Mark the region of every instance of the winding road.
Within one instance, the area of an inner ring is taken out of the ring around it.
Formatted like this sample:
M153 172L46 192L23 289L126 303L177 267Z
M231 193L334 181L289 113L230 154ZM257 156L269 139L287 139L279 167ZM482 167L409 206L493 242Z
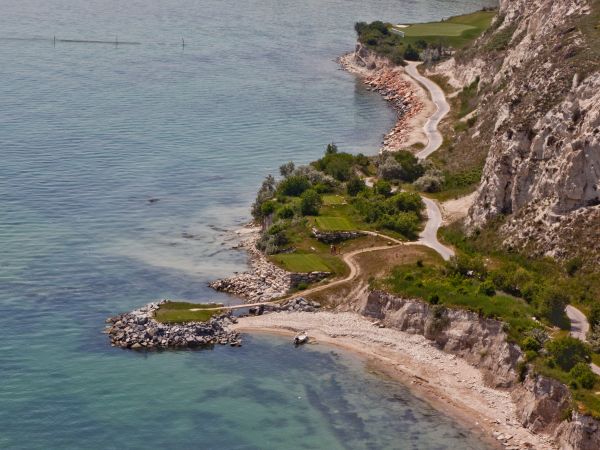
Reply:
M587 342L587 335L590 329L590 325L584 313L578 309L571 305L568 305L565 310L566 313L571 323L570 335L582 341ZM591 367L592 371L598 375L600 375L600 367L593 363L592 362Z
M383 238L397 245L393 246L388 245L357 250L344 255L342 259L350 267L350 272L345 278L333 281L327 284L316 286L291 296L271 301L220 307L221 308L209 308L205 310L233 310L271 304L318 292L354 280L360 273L360 268L353 258L360 254L387 249L402 245L422 245L433 249L446 261L456 254L452 249L440 243L436 236L442 222L442 214L436 202L426 197L421 196L426 207L427 219L425 227L421 233L417 242L404 242L376 232L368 231L362 231L366 234ZM427 146L416 155L419 159L424 159L440 148L443 138L437 127L450 109L449 105L441 88L431 80L419 74L417 67L419 63L411 62L405 68L407 73L429 91L431 98L437 108L435 113L429 118L423 128L428 140ZM194 312L199 309L190 309Z

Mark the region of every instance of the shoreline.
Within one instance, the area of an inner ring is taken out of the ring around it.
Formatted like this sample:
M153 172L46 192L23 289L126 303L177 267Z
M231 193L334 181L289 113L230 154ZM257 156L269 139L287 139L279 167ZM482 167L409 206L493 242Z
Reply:
M340 313L322 311L318 312L271 313L265 315L240 318L237 324L232 325L231 329L240 333L258 333L285 336L292 336L304 330L316 343L338 347L357 355L378 372L400 383L420 398L448 416L495 448L518 449L526 448L547 449L555 448L549 439L532 433L521 425L516 416L515 405L509 392L485 386L481 372L459 357L439 350L423 336L407 333L390 328L380 328L369 319L356 313Z
M357 47L356 51L344 55L338 58L338 62L344 70L359 77L369 90L377 92L390 104L397 114L397 119L391 130L385 134L379 152L394 152L417 145L427 146L429 141L423 130L425 125L436 109L426 89L407 73L405 68L400 66L392 66L385 60L380 57L373 55L362 47Z

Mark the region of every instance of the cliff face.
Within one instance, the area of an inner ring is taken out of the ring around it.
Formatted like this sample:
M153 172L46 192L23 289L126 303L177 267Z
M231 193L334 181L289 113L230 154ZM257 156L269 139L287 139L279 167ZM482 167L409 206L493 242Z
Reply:
M596 0L501 0L499 13L491 29L473 47L442 66L458 84L467 85L479 76L479 120L472 137L489 148L477 197L467 220L467 226L472 231L485 225L498 216L508 216L500 231L505 245L559 258L567 258L582 252L592 262L600 261L600 168L600 2Z
M443 350L461 357L483 371L486 382L495 387L510 387L517 381L516 366L522 356L520 350L516 345L508 343L500 321L480 318L477 314L467 311L437 307L415 300L404 299L379 291L373 291L368 296L362 314L382 321L387 326L413 334L420 334L433 341Z
M363 315L380 320L385 326L413 334L419 334L434 342L440 349L461 357L483 372L486 383L492 386L510 389L520 424L536 433L541 433L551 436L561 450L597 450L600 446L600 421L571 410L573 403L569 389L558 381L530 373L522 383L518 381L517 365L522 359L522 353L518 346L507 342L502 323L495 320L482 318L472 312L433 306L417 300L400 298L382 291L371 291L361 311Z

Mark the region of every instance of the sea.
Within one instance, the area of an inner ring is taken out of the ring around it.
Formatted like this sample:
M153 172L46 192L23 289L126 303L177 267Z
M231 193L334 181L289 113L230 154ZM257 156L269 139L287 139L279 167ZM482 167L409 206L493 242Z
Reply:
M249 220L249 207L262 179L290 159L302 164L318 158L330 141L346 152L376 154L383 136L395 122L395 113L378 94L369 91L352 75L341 70L335 59L355 46L354 22L380 19L400 24L436 20L494 4L481 0L0 0L0 449L487 449L480 437L412 393L408 387L374 373L363 359L324 344L294 349L287 338L245 334L243 347L192 351L135 352L112 348L103 330L105 318L161 298L231 302L240 301L207 288L208 281L247 269L247 254L231 249L235 232Z

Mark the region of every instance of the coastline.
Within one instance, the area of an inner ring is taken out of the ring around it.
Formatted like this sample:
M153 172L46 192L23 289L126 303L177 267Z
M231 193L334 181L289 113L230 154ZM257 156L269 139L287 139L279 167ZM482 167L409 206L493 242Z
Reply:
M516 449L526 448L547 449L555 448L549 439L532 433L520 424L516 416L515 405L509 392L486 386L480 371L460 358L439 350L423 336L410 334L389 328L379 328L376 323L356 313L339 313L322 311L311 313L304 312L282 313L273 313L261 316L244 317L231 327L234 331L242 333L263 333L292 336L299 332L304 331L319 344L331 345L342 348L359 356L377 371L405 385L437 409L443 412L497 448Z
M392 66L385 60L372 54L362 46L358 45L356 51L349 53L338 58L338 62L343 69L359 77L368 89L379 93L390 103L397 113L397 121L389 132L385 134L380 152L395 152L416 145L427 146L429 140L422 129L436 109L426 89L407 73L404 67Z

